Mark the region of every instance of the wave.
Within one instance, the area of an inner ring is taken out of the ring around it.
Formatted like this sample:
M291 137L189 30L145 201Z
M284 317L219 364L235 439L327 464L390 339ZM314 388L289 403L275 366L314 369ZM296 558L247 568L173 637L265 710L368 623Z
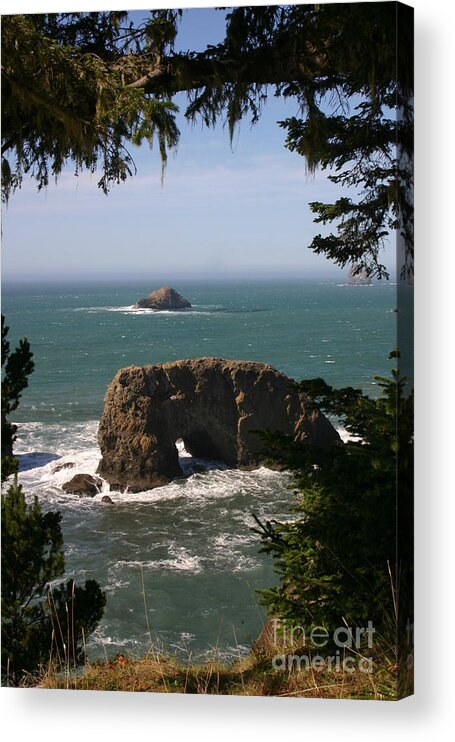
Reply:
M169 315L182 317L187 316L220 314L223 315L265 312L266 308L239 308L225 307L218 305L193 305L192 308L176 310L158 310L147 308L136 307L135 305L126 305L124 306L78 307L73 309L74 312L85 312L89 314L95 314L109 312L114 312L126 315L148 315L165 316Z
M65 502L69 506L80 507L81 499L78 495L69 495L63 492L62 485L77 474L87 474L99 476L97 470L101 456L97 440L98 421L93 421L65 424L57 423L47 424L36 422L18 423L18 434L15 448L19 461L19 480L30 495L38 493L51 501ZM223 462L206 460L192 457L185 449L182 441L176 441L183 476L161 487L136 493L111 491L108 483L103 480L98 494L92 499L83 498L85 502L98 505L104 495L108 493L115 504L124 505L135 503L156 503L182 499L198 507L204 506L207 502L232 498L257 498L288 487L289 475L262 467L249 471L228 468Z
M149 571L188 572L192 574L197 574L202 571L201 560L200 556L189 554L185 547L173 544L169 548L170 557L163 559L158 559L146 561L136 560L120 560L115 563L115 567L119 569L127 568L138 568Z
M73 312L79 312L83 311L89 314L95 314L103 312L116 312L128 315L180 315L178 316L207 314L211 311L200 311L191 309L171 310L156 310L148 308L140 308L133 305L127 305L118 307L111 306L95 307L75 308Z
M19 462L19 470L22 472L37 468L42 468L51 462L60 459L57 454L33 451L28 453L20 454L15 454Z

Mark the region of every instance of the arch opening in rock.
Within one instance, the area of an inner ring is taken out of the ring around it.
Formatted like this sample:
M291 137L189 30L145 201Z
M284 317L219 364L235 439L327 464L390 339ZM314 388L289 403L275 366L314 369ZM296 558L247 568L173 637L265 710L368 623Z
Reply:
M204 472L215 469L226 469L226 464L218 458L213 458L210 450L204 448L196 449L197 453L195 453L195 448L191 449L191 443L186 442L183 438L179 437L175 442L175 446L178 454L178 461L183 477L188 477L194 474Z

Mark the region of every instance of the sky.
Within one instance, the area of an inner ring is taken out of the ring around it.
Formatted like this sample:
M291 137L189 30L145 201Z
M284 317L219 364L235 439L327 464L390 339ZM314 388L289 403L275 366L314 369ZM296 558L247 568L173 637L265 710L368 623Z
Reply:
M174 99L180 108L178 119L181 136L177 151L170 154L163 185L159 152L144 146L132 150L138 174L114 187L107 198L97 186L99 175L83 173L76 177L70 164L55 183L38 194L35 182L25 180L21 190L11 197L9 205L3 210L2 267L3 280L134 277L150 274L171 283L175 279L220 278L317 277L340 278L346 273L308 249L314 235L325 229L313 223L308 201L334 201L341 193L322 172L307 176L304 158L284 148L285 132L275 123L288 116L298 115L297 102L270 97L258 124L252 127L247 119L242 121L231 145L227 127L206 128L201 124L191 125L183 117L186 99L183 93ZM219 11L192 8L184 13L179 35L180 48L204 49L207 43L215 44L223 39L224 15ZM392 245L385 263L393 263ZM134 15L142 18L145 11Z

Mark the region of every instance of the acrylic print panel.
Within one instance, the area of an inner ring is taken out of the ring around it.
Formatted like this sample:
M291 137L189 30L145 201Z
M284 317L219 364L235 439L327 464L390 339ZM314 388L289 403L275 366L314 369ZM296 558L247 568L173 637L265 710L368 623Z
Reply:
M412 693L412 537L413 383L412 360L413 253L412 202L413 10L399 2L356 3L2 16L3 313L2 470L2 679L3 685L207 694L395 700Z

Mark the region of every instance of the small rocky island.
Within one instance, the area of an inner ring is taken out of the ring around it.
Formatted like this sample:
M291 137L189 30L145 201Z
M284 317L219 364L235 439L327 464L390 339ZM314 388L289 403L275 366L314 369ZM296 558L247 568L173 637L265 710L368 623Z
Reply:
M357 286L362 285L371 285L371 279L365 268L361 268L356 265L352 265L349 270L348 277L348 284Z
M183 297L170 286L166 286L152 292L146 297L139 300L134 306L136 308L148 308L156 311L173 310L179 310L191 308L191 303Z
M225 360L218 358L198 358L141 367L131 367L120 369L108 388L98 434L102 458L97 471L110 485L111 490L127 490L135 492L161 486L182 475L175 441L182 438L187 452L198 458L222 461L230 467L251 469L264 462L263 443L254 431L267 429L282 432L308 445L328 446L341 439L328 419L314 408L292 380L269 365L257 362Z

